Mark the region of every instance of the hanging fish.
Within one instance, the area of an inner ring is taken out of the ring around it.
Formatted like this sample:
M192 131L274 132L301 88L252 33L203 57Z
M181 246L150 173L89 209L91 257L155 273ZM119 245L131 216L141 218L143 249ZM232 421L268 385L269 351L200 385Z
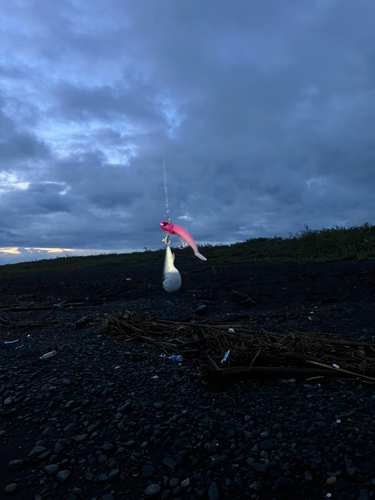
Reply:
M199 253L197 246L194 241L191 235L183 228L177 225L165 221L158 224L163 230L172 235L176 234L180 236L193 250L195 255L200 259L205 261L207 260L204 256Z
M164 275L163 288L168 292L173 292L178 290L181 286L181 276L179 272L174 265L174 255L171 250L168 242L166 245L166 252L164 266Z

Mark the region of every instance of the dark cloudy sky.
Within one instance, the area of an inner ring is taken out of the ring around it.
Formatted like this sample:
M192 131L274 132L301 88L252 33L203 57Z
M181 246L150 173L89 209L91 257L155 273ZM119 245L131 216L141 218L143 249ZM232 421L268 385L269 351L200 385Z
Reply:
M13 0L0 3L0 248L18 248L18 261L24 257L24 248L53 248L85 250L127 250L160 247L163 235L157 223L165 219L162 155L164 151L168 177L172 222L183 225L199 243L233 242L261 236L285 236L303 229L305 223L312 229L375 223L375 0L159 0ZM0 263L11 261L12 253L3 254Z

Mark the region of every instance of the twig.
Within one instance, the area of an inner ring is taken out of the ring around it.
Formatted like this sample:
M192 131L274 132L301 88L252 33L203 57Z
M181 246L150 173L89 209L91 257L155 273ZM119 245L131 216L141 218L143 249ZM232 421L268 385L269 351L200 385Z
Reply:
M339 368L335 368L329 365L324 364L319 362L307 360L307 362L320 366L327 368L336 372L341 372L347 374L353 375L357 377L360 377L365 378L370 380L375 381L375 378L360 374L354 372Z

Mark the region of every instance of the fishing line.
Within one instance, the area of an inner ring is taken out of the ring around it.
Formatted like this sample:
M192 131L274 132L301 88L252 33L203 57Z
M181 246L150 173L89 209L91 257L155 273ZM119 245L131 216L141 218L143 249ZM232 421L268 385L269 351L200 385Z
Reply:
M165 198L166 206L166 218L169 223L170 223L171 219L169 209L168 189L167 182L166 169L164 152L163 155L163 163L164 183ZM165 237L162 241L167 247L170 243L170 237L167 233Z
M165 199L166 203L166 211L167 221L170 222L171 220L169 209L168 189L167 182L166 167L165 162L165 158L163 153L163 162L164 182Z

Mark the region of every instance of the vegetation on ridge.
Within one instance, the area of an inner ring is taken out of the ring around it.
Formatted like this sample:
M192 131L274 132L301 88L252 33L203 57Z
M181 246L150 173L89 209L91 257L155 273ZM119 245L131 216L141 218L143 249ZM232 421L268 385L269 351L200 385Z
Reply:
M305 263L338 261L347 259L366 260L375 259L375 226L367 223L359 227L346 228L337 226L330 229L310 230L306 224L304 230L286 238L277 237L271 238L256 238L229 245L206 245L200 246L201 251L207 258L210 265L225 265L258 262L294 262ZM107 254L79 257L71 256L5 265L0 266L0 278L19 274L50 271L55 272L65 272L91 267L107 265L146 266L164 262L164 249L153 251L149 250L124 254ZM178 257L179 264L195 262L196 258L190 248L182 250L176 250Z

